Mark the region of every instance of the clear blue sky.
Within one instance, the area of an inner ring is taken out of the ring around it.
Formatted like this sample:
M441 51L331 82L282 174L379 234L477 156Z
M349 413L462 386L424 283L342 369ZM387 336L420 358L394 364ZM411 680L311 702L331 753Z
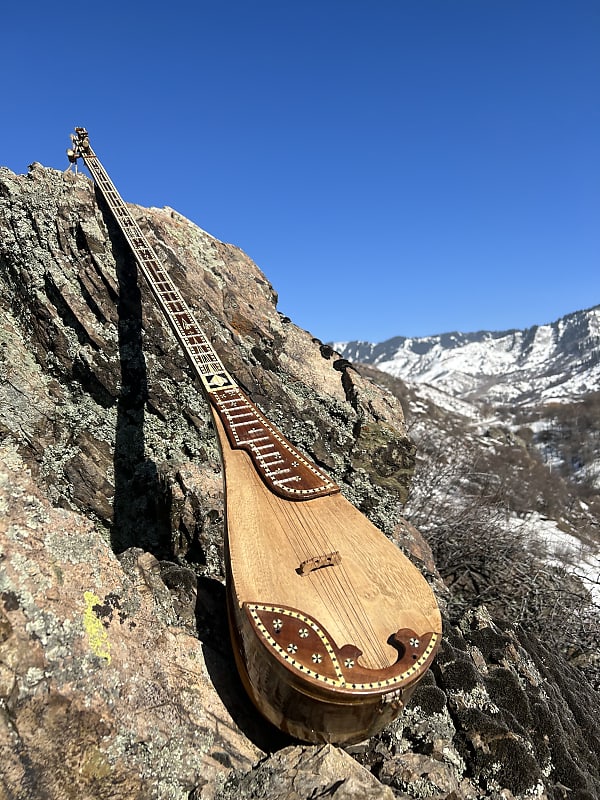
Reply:
M600 303L600 3L595 0L238 0L148 2L56 3L39 1L4 4L0 56L0 163L21 174L33 160L64 169L69 134L77 124L89 128L92 144L126 201L174 208L220 239L238 245L256 261L279 294L279 309L324 341L354 339L380 341L392 336L525 327Z

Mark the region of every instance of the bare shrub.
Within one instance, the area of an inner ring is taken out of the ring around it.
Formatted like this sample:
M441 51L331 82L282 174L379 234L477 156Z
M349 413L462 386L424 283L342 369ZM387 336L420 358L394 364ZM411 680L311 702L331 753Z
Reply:
M475 604L486 604L497 619L536 633L547 645L563 653L573 665L581 669L598 689L600 685L600 586L592 595L589 574L584 577L571 557L560 564L532 534L530 527L522 523L531 512L553 519L569 534L591 545L598 553L600 505L597 489L598 477L588 470L585 481L568 469L576 463L597 464L600 458L600 392L592 393L580 403L506 412L515 427L497 422L484 433L466 417L445 409L400 380L360 364L360 371L401 399L410 434L417 447L417 465L411 494L403 512L426 536L431 544L439 571L450 590L449 613L456 618ZM543 461L539 433L548 417L555 419L553 427L560 435L551 438L554 458L562 464L560 470ZM500 419L502 409L488 409L487 417Z
M600 686L600 609L591 592L589 583L584 581L573 565L558 565L549 561L543 548L538 548L527 527L518 523L518 513L536 503L547 506L542 494L552 490L552 480L545 487L539 475L531 475L531 482L525 481L523 470L515 470L515 458L506 460L506 453L496 467L475 443L467 444L464 436L450 441L445 437L437 442L422 437L422 430L413 429L411 433L417 442L420 453L411 496L405 508L405 514L428 538L439 570L451 593L449 614L457 618L473 604L485 604L497 619L508 624L520 624L525 629L534 632L550 646L557 649L586 674L594 686ZM559 493L553 505L565 500Z

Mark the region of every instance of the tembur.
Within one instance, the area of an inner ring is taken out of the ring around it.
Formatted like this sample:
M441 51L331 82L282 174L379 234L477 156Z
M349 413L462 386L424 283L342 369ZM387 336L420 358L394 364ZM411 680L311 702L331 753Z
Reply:
M230 627L237 664L247 690L260 711L282 730L307 741L354 742L375 733L397 716L411 692L432 662L441 634L441 619L431 588L410 561L346 499L327 474L296 449L244 394L222 363L91 148L87 131L77 127L68 159L75 163L81 156L121 228L158 303L202 385L211 408L222 456L226 502L227 595Z

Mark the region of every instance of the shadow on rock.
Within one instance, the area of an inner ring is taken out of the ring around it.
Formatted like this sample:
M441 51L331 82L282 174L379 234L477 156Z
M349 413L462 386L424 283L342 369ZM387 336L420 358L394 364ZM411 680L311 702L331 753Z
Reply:
M97 201L108 230L115 262L119 293L117 306L119 359L121 372L121 390L118 397L114 452L114 485L113 520L111 530L111 545L115 553L120 553L131 547L141 547L159 558L169 557L171 553L170 540L169 509L164 499L156 464L146 457L144 431L145 408L148 397L147 369L142 345L143 333L142 301L139 287L137 265L101 194L96 190Z
M262 750L271 753L297 742L281 732L265 719L254 706L244 688L236 665L228 626L227 615L226 588L214 579L202 577L198 579L195 613L198 636L201 641L207 670L216 691L234 721L253 744Z

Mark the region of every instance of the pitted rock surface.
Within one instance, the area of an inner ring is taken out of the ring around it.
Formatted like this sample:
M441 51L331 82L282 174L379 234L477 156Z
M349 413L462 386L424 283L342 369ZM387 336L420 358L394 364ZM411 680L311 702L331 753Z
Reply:
M256 715L239 683L228 639L223 580L223 490L218 453L206 405L177 346L109 215L87 178L34 165L25 177L0 168L0 751L0 798L141 798L207 800L234 798L448 798L595 800L600 789L598 696L563 658L517 630L501 630L481 607L446 628L440 655L397 722L369 742L349 748L299 746L275 732ZM399 514L409 488L414 456L398 400L355 371L343 358L277 313L275 292L259 269L239 249L218 241L170 209L130 207L226 365L251 397L289 438L332 475L348 497L409 554L435 586L442 608L446 596L424 537Z
M68 510L53 508L39 493L14 445L5 442L0 448L0 540L2 544L0 580L0 756L1 763L0 796L22 800L51 797L121 798L182 797L197 786L199 774L212 783L233 766L249 768L262 753L241 730L215 689L209 670L230 670L230 662L179 625L170 592L160 578L160 564L145 551L130 552L125 571L102 536L89 520ZM245 705L245 698L234 691L227 704Z

